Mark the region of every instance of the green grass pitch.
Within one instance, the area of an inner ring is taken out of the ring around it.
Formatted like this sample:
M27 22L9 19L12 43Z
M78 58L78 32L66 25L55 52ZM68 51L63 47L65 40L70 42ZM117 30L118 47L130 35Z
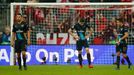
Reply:
M116 65L95 65L93 69L90 69L86 66L85 66L81 69L76 65L38 65L36 66L28 66L28 70L24 71L26 70L19 71L18 68L18 66L0 66L0 75L134 75L134 70L132 69L133 70L128 70L127 65L121 66L121 69L119 70L114 70L115 66ZM133 66L132 68L134 68Z

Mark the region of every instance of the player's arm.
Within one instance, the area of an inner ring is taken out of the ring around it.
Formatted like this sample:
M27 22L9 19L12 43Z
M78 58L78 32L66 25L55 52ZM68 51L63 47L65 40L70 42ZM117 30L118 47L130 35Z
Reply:
M113 33L116 38L118 37L118 35L116 29L113 29Z
M80 38L73 33L74 27L73 27L69 29L68 32L69 34L75 38L75 40L78 40Z
M30 37L30 32L31 34L29 26L30 25L26 25L24 36L25 35L27 39L27 44L30 45L31 44Z
M118 34L116 29L113 29L113 34L115 38L116 43L119 44Z
M120 41L125 39L128 38L129 35L128 32L125 32L125 34L121 39L120 37Z
M30 31L27 31L27 33L24 33L24 37L27 38L27 42L29 46L30 44Z
M72 29L70 28L68 31L68 32L71 36L75 37L75 36Z
M24 32L24 36L27 40L27 44L30 45L31 41L30 43L30 30L29 25L25 25Z
M15 43L15 39L16 37L15 38L16 34L16 29L14 25L13 26L11 38L11 45L13 48Z
M62 28L61 30L62 26L62 23L58 25L59 31L60 32L62 32Z
M88 28L88 32L87 30L88 34L86 34L86 38L89 38L93 33L93 28L89 27Z
M117 42L118 40L118 34L116 29L113 29L113 34L116 40Z
M29 29L27 32L28 39L27 37L28 41L27 39L28 43L29 46L31 44L30 37L30 33L31 33Z
M93 28L90 28L89 33L90 31L89 35L90 37L93 33Z
M122 40L123 40L129 37L127 36L129 35L128 32L125 32L125 34L122 38L118 39L116 39L118 45L120 43L121 41Z
M128 38L129 35L128 30L127 28L124 28L124 36L119 39L119 41L123 40L127 38Z
M15 42L15 38L16 34L14 31L11 36L11 46L14 47Z

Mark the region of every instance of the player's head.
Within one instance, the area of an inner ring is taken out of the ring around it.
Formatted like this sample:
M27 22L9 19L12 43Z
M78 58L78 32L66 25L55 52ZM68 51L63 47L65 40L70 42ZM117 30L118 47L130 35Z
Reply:
M11 31L9 26L7 26L6 28L5 26L5 31L3 31L7 34L10 34L10 30Z
M117 26L123 26L123 21L120 17L119 19L116 19L116 22Z
M27 15L23 15L23 21L26 22L27 20Z
M80 25L83 25L85 22L86 21L82 18L80 18L79 21Z
M16 21L18 22L22 21L22 15L20 13L16 15Z

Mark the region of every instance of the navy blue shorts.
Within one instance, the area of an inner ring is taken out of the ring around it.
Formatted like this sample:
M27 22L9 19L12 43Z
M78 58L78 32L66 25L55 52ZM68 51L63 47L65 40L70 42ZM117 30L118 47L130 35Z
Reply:
M83 46L85 48L89 48L89 47L87 39L83 40L78 40L76 43L76 49L79 51L81 51Z
M20 53L22 51L26 51L26 40L16 40L15 43L15 52Z
M118 52L125 53L126 55L127 51L127 44L119 44L121 45L116 45L116 52Z

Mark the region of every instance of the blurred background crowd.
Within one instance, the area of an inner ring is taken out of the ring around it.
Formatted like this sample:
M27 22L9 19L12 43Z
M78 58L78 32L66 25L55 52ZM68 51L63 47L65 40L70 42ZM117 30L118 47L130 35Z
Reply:
M132 8L132 6L114 6L110 5L112 6L108 6L108 9L101 9L93 10L95 9L83 10L71 10L69 6L64 6L64 8L41 8L35 7L24 7L16 6L15 13L19 13L21 9L22 14L23 14L27 15L25 17L28 22L28 23L33 29L32 39L36 39L34 35L38 33L38 32L43 33L67 33L69 28L80 18L84 18L86 23L88 23L95 30L94 35L91 39L90 42L93 44L113 44L115 43L114 39L115 39L112 32L114 27L115 29L116 27L116 19L120 18L124 21L124 25L129 28L130 34L129 40L129 44L134 44L134 40L133 42L134 37L133 33L134 29L134 13L133 9L126 9L128 8ZM6 44L10 43L10 3L13 2L25 2L29 3L44 2L57 2L61 3L72 2L80 2L78 3L85 2L133 2L133 0L0 0L0 26L1 24L0 31L0 43L2 44ZM85 6L76 6L73 8L85 8ZM118 10L116 10L114 9L118 8ZM33 42L38 40L39 39L33 41ZM88 7L93 7L91 6L90 6ZM109 9L113 8L112 9L112 10ZM36 42L37 43L39 44L40 43Z

